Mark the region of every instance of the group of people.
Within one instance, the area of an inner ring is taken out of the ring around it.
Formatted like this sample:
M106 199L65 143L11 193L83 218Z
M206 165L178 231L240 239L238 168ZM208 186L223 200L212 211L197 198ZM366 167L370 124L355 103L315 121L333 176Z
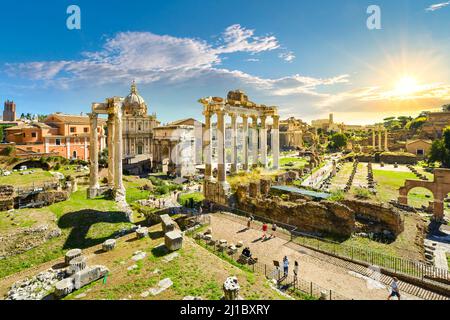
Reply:
M262 227L262 230L263 234L261 239L264 240L275 238L275 236L277 229L277 225L274 223L273 223L271 228L271 232L269 236L267 235L268 231L268 224L266 223L264 223ZM251 229L251 225L254 219L252 215L248 218L247 225L247 230L249 230Z

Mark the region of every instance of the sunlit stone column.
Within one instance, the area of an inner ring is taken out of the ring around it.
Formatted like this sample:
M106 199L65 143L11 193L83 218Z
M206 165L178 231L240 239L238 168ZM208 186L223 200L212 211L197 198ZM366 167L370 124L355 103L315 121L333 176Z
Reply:
M379 129L378 134L378 146L379 150L382 150L382 136L381 129Z
M273 119L273 123L271 135L272 147L273 165L273 169L278 170L279 168L279 157L280 153L279 148L279 115L275 115L271 118Z
M388 151L388 130L385 130L384 133L385 133L384 146L384 151Z
M203 134L203 152L205 167L205 180L211 180L212 176L212 161L211 138L211 121L212 113L208 111L206 111L203 113L205 117L205 126Z
M226 183L226 172L225 149L225 112L222 110L217 111L217 138L218 160L218 180L220 184L225 185Z
M257 116L252 116L252 151L253 155L252 164L253 167L257 167L258 165L258 118Z
M114 130L115 126L114 121L114 116L113 114L109 114L107 123L108 133L107 141L108 145L108 184L111 188L114 187L115 182L114 167L114 162L115 148L114 137L115 135Z
M243 129L243 170L247 171L249 168L249 163L248 144L248 116L246 115L242 115L243 125L242 123Z
M121 104L115 105L114 130L115 143L114 162L114 181L115 195L116 201L123 200L125 199L125 190L122 179L123 179L123 173L122 152L123 148L122 125L122 115Z
M261 161L263 168L267 168L267 132L266 121L267 117L265 116L261 116L260 119L261 119L260 136L260 149Z
M375 131L376 130L372 129L372 144L374 151L376 147L376 138Z
M231 139L232 137L231 163L231 172L235 174L238 170L238 151L237 138L238 134L237 119L237 114L233 113L231 115L231 124L232 134Z
M89 113L90 123L90 177L89 198L96 198L99 188L99 179L98 156L98 134L97 130L98 120L98 115L95 113Z

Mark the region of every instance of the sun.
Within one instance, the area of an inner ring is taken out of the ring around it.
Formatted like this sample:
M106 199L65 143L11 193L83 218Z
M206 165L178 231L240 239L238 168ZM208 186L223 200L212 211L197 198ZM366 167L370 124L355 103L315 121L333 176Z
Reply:
M395 93L399 96L407 96L417 91L418 86L418 82L417 81L414 77L408 76L404 76L397 81L395 88Z

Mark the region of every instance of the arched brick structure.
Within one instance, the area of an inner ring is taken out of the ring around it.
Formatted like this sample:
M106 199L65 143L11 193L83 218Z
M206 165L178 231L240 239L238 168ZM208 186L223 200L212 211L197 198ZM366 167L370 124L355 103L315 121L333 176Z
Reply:
M429 190L433 193L434 197L434 201L433 206L434 216L435 220L439 221L444 218L444 200L447 194L450 193L450 169L435 169L434 178L433 182L428 181L410 180L406 180L405 185L399 189L399 203L407 205L408 201L407 197L409 192L414 188L419 187L425 188Z

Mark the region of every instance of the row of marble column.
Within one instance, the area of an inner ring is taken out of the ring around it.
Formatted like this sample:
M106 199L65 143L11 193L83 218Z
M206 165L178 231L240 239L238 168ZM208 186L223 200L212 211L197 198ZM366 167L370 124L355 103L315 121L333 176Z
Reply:
M215 113L217 117L217 143L218 165L218 181L221 183L226 183L226 163L225 140L225 132L226 128L225 117L228 113L224 111L215 111L217 112L204 111L205 121L205 132L203 140L203 150L205 166L205 179L210 180L212 177L212 150L211 141L212 125L211 118ZM229 113L231 120L231 128L232 132L231 139L231 172L235 174L238 170L238 117L242 118L243 146L243 170L249 170L249 147L248 143L249 129L249 116L245 114ZM267 168L268 164L267 145L267 116L250 116L252 120L252 155L253 161L252 166L256 167L260 162L263 167ZM279 115L272 116L273 122L271 133L273 164L273 169L279 169ZM259 133L260 146L258 149L258 127ZM261 121L258 125L258 119Z
M376 142L376 135L378 135L378 148L379 150L388 151L388 132L387 130L383 130L379 129L381 130L372 130L372 143L373 149L377 149ZM384 145L383 147L382 138L382 132L384 132Z
M123 150L122 125L122 119L121 110L118 113L108 114L107 126L108 130L107 140L108 154L108 185L113 191L116 199L124 197L125 193L125 189L122 181L123 175L123 171L122 154ZM98 114L96 113L89 114L90 120L90 182L89 195L91 199L98 196L100 188L99 175L99 156L98 133L97 129L98 123Z

